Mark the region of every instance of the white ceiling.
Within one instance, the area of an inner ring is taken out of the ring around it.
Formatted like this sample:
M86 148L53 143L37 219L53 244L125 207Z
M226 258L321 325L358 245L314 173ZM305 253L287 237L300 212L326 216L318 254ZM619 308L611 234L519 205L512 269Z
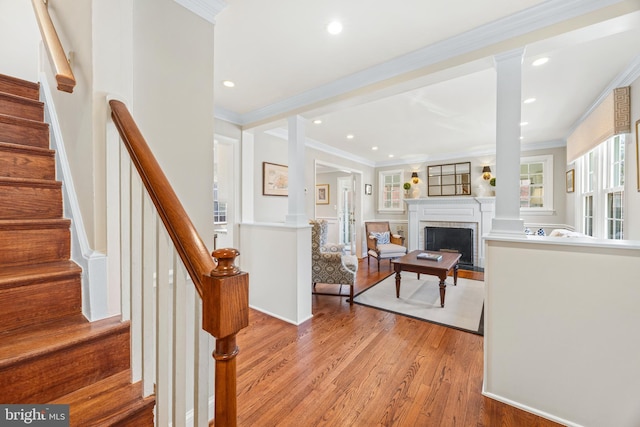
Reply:
M625 83L630 68L636 77L640 61L640 7L639 1L595 0L566 1L500 0L473 2L466 0L404 0L391 3L373 0L329 1L290 0L226 0L228 6L217 16L215 34L215 94L216 116L251 128L285 134L285 117L298 113L309 120L305 133L316 144L372 165L417 162L493 152L495 143L495 107L496 79L492 55L524 45L522 99L536 97L536 102L522 106L522 120L529 123L522 127L523 147L561 145L584 113L606 92ZM326 24L337 17L345 25L342 34L333 37L325 31ZM532 60L547 55L551 60L541 67L531 67ZM223 79L237 83L232 89L221 86ZM320 125L310 123L315 118L323 119Z

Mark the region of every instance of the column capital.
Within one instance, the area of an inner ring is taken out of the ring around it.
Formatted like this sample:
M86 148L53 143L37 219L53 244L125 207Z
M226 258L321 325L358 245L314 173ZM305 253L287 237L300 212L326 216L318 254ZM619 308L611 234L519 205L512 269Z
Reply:
M520 60L523 60L525 50L524 46L519 48L507 51L494 55L494 63L498 63L516 58L520 58Z

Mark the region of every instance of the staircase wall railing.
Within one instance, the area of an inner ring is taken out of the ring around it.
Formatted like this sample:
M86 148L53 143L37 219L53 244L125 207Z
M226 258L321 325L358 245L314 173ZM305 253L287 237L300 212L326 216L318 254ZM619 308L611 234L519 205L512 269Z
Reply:
M76 83L74 75L67 57L48 10L47 4L47 0L32 0L35 15L41 34L43 43L52 67L54 71L59 90L72 93Z
M112 98L109 102L112 120L107 131L108 187L117 188L117 197L107 195L111 213L116 203L119 207L119 266L114 269L121 273L121 300L123 316L132 322L132 380L142 380L145 395L156 394L156 425L182 425L207 426L209 422L209 408L213 399L215 426L236 426L236 333L248 325L248 274L239 272L233 263L238 252L234 249L219 249L210 254L153 155L125 104ZM215 363L215 387L211 389L211 369Z

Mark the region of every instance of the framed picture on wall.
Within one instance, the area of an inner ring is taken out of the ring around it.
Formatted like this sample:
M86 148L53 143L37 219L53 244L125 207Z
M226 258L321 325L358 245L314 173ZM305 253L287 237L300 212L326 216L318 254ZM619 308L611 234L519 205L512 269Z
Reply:
M365 188L364 186L365 191L365 195L372 195L372 185L370 184L365 184Z
M316 185L316 204L329 204L330 202L329 188L329 184L319 184L321 185Z
M263 195L272 196L288 196L288 166L276 164L265 162L263 162Z
M575 169L572 169L566 172L566 189L567 193L571 193L574 192L575 188L574 182L575 176Z

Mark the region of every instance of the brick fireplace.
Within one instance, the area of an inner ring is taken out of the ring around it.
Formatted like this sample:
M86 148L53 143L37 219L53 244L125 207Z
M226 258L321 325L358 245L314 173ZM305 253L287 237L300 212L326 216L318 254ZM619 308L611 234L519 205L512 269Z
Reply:
M491 221L494 215L495 198L491 197L434 197L418 199L405 199L408 211L408 229L406 238L408 250L426 249L425 234L425 227L462 228L471 229L473 245L473 265L477 267L484 267L484 245L482 236L491 230Z

